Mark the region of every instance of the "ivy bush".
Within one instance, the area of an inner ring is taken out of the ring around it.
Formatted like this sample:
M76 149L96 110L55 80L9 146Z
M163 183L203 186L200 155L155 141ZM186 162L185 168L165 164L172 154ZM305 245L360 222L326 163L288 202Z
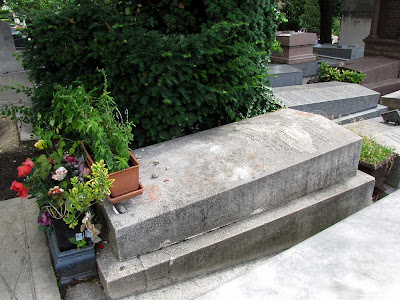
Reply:
M366 74L355 71L349 70L345 70L339 69L335 67L330 67L328 63L323 61L320 65L318 72L318 81L323 82L336 81L353 83L360 84L362 83L366 76Z
M167 0L93 1L73 1L53 14L39 14L28 24L30 41L24 54L25 64L31 71L31 78L37 85L33 99L34 108L43 114L50 108L54 85L66 86L79 79L90 91L102 85L102 77L96 69L104 69L108 79L110 91L118 107L129 111L129 119L137 126L132 130L135 137L134 147L150 144L235 121L279 108L267 86L266 64L270 53L274 49L276 22L279 15L275 8L273 0L205 0L201 1L189 0L173 1Z

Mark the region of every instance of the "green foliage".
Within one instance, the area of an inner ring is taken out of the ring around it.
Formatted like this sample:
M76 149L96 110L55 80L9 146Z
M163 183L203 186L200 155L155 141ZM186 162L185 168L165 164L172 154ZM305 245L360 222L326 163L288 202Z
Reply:
M322 82L337 81L361 84L363 80L364 80L366 76L364 73L360 73L356 71L346 70L341 70L337 68L333 67L329 67L329 64L326 62L322 62L318 71L318 81Z
M361 150L360 161L368 164L376 166L385 161L389 159L393 156L395 149L391 147L384 146L378 143L372 138L365 136L360 135L363 139L362 148Z
M339 36L340 34L341 22L340 18L334 18L332 24L332 34L335 35Z
M87 247L87 243L86 243L85 239L78 241L73 237L71 238L69 238L70 243L76 245L78 250L82 248Z
M100 162L95 163L91 166L92 170L92 174L88 176L89 181L81 181L76 177L71 178L72 187L69 191L68 204L66 207L66 215L63 220L73 229L78 223L78 218L87 211L88 211L90 207L97 203L101 203L105 194L109 195L110 191L109 189L112 185L114 179L108 179L108 171L102 159Z
M133 1L129 2L111 1L86 1L71 5L66 5L55 14L38 14L28 25L31 39L24 54L25 64L31 71L31 77L37 85L33 99L34 109L44 115L51 105L53 85L69 86L78 78L90 91L101 85L101 76L95 69L105 69L111 92L118 106L129 110L129 118L136 126L133 130L135 137L134 146L143 146L235 121L279 108L267 86L267 71L266 64L271 50L275 45L275 24L280 17L272 2L264 0L222 1L214 0L196 1L192 0L178 1ZM96 93L102 94L99 88Z
M73 154L80 141L84 141L93 153L95 161L105 160L110 172L123 170L129 167L129 143L133 140L132 129L133 124L130 122L123 122L123 117L119 111L114 100L107 91L105 82L105 86L100 97L95 97L97 89L87 92L83 85L65 87L57 86L49 113L40 117L37 123L35 134L41 137L44 141L45 147L52 146L54 139L58 142L58 148L61 154L65 145L69 146L69 153ZM116 113L119 118L119 122L114 118Z
M320 11L319 7L318 0L306 0L305 3L304 8L304 12L300 17L302 25L308 29L308 31L313 32L315 27L320 28Z

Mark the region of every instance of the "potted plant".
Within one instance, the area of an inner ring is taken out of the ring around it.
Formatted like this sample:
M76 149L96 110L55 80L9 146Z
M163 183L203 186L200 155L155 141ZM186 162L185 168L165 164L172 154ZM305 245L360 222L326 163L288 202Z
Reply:
M52 113L43 119L36 133L44 138L46 145L51 143L55 137L59 139L59 131L64 133L75 143L71 147L75 149L77 145L81 145L86 155L88 164L92 165L94 161L104 160L110 172L110 179L114 179L110 196L106 196L110 202L115 203L128 199L143 193L144 188L139 181L139 170L140 164L130 151L129 144L133 141L132 124L128 119L124 120L113 99L107 91L106 78L105 79L104 88L99 97L95 95L100 93L96 90L87 92L83 85L64 87L56 87L51 109Z
M40 211L38 221L40 230L47 233L56 272L60 278L61 284L68 284L74 279L79 279L96 274L95 252L93 244L100 240L98 237L99 231L93 223L93 205L103 202L104 194L110 194L109 188L113 182L108 177L108 171L103 161L93 164L91 168L87 166L83 157L78 158L69 154L65 155L57 149L49 154L42 154L33 160L27 159L18 169L18 177L22 178L23 182L13 181L11 188L22 198L30 197L35 199ZM44 141L42 140L35 144L40 149L44 149Z
M360 170L375 177L375 187L380 188L384 182L387 175L390 171L393 165L395 156L396 154L394 153L395 149L391 147L384 146L376 142L373 138L361 135L360 135L363 139L362 147L360 156L359 169Z

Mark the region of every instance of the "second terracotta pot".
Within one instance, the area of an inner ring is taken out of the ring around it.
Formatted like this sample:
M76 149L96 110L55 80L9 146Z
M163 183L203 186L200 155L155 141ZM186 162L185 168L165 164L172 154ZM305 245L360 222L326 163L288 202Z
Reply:
M140 162L135 158L131 152L129 152L130 156L130 161L132 166L127 169L120 171L114 172L109 174L109 179L114 179L113 185L110 189L111 193L111 197L115 198L116 197L135 191L139 189L139 170ZM83 149L87 158L89 165L92 165L94 162L83 143L81 143Z

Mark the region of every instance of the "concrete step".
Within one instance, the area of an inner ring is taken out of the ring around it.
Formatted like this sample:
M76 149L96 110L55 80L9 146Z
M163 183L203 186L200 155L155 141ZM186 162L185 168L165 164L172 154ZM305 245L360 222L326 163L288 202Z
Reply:
M393 79L388 79L381 81L365 84L362 85L365 86L365 87L380 93L382 95L384 95L392 93L396 91L400 90L400 78L391 78Z
M283 87L273 88L272 90L275 97L288 107L294 109L313 113L320 114L330 119L334 119L343 116L367 110L376 108L379 100L380 95L376 92L357 84L338 82L327 82L325 83L320 83L297 86Z
M300 244L272 258L263 264L259 265L243 275L196 299L205 300L238 299L242 300L267 299L399 299L400 271L400 241L399 237L400 225L400 191L397 191Z
M349 178L331 186L267 211L257 213L247 218L228 225L156 251L122 262L117 259L110 249L101 252L97 258L99 272L102 284L108 297L115 299L161 287L176 282L229 267L236 264L278 252L291 247L296 244L345 218L370 204L374 181L372 177L359 171L356 176Z
M363 82L365 84L381 81L389 79L398 78L400 70L400 60L398 60L381 56L364 56L364 57L347 61L342 63L341 67L345 69L352 70L364 73L367 75Z
M279 111L201 132L134 151L141 159L140 179L146 190L144 194L121 203L118 208L123 214L115 214L113 207L110 203L104 203L102 208L108 228L110 242L119 260L126 260L135 256L148 253L168 245L248 217L259 211L264 211L287 204L292 200L355 175L357 169L361 144L361 138L338 125L320 116L288 109Z
M289 86L296 85L301 85L303 77L302 71L289 65L283 64L270 64L268 67L268 74L273 75L268 78L271 87Z
M333 120L334 121L339 124L342 125L359 121L366 120L373 118L380 117L382 113L386 112L388 109L386 106L378 104L376 108L370 109L356 113L351 114L344 116L342 116Z

